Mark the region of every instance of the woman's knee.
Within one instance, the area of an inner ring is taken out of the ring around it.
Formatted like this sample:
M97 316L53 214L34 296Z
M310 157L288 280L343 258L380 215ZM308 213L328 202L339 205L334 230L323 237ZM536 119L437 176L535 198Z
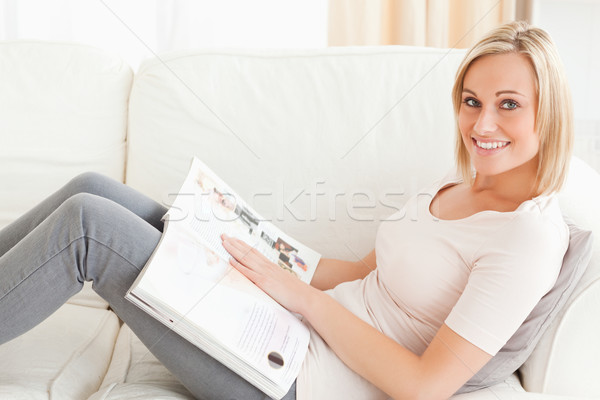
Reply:
M86 220L92 217L98 216L104 214L103 207L104 199L96 195L86 192L79 192L71 196L64 201L61 207L63 213L70 217L74 217L78 219Z
M104 176L96 172L89 171L80 174L71 179L66 185L78 193L81 192L89 192L89 189L98 186L98 184L106 178Z
M90 171L82 173L73 178L66 184L64 188L67 192L66 197L70 197L79 193L88 193L100 195L102 196L110 188L111 184L116 183L112 179L99 173Z
M89 229L97 226L98 221L103 221L103 215L111 214L105 210L99 201L100 197L87 193L77 193L64 200L46 220L53 237L60 241L65 240L71 242L86 236L95 229Z

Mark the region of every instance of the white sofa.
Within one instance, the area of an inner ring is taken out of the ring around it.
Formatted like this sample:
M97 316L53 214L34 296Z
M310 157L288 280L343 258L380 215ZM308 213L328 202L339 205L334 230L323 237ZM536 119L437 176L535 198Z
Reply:
M178 188L194 154L203 160L266 217L327 257L357 259L373 248L377 223L424 185L440 177L452 166L454 125L449 92L463 51L404 47L339 48L299 51L259 51L209 50L174 53L144 63L135 75L120 59L97 49L76 44L24 41L0 43L0 228L81 171L95 170L121 180L167 205ZM193 398L161 365L88 287L44 322L21 337L0 346L0 399L80 399L100 400L133 399L189 399ZM578 399L600 397L600 234L596 236L591 264L569 301L518 374L492 388L453 397L460 400L509 399ZM564 212L582 226L600 233L600 175L575 157L561 200Z

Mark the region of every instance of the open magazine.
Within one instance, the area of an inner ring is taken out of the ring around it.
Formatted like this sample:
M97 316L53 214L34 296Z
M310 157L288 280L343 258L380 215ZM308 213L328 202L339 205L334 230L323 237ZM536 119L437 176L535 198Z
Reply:
M309 331L299 319L280 305L229 264L230 254L221 246L221 233L244 240L272 261L307 283L311 280L321 255L296 241L259 215L205 165L195 157L189 172L173 204L164 217L165 224L162 237L153 254L127 293L126 298L222 363L270 396L279 399L286 394L298 374L308 347Z

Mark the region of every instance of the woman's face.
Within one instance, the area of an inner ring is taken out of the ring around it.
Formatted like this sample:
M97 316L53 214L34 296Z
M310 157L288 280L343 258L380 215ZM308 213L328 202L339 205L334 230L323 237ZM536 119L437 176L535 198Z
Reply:
M531 65L526 57L517 53L484 56L472 63L466 73L463 84L462 101L459 112L458 122L463 142L469 152L473 166L479 175L496 175L525 165L533 169L537 168L537 156L539 148L539 137L535 129L535 118L537 110L537 95L535 89L535 76Z

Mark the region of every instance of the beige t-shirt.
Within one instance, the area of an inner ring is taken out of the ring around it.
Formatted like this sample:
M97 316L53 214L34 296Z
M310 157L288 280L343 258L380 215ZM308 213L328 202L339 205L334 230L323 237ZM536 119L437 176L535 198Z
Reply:
M377 269L361 280L342 283L327 293L356 315L416 354L422 354L443 323L464 338L491 355L495 355L518 328L543 295L554 286L570 237L555 196L540 196L524 202L513 212L484 211L459 220L439 220L430 213L430 203L440 188L461 181L452 173L410 199L404 208L381 223L376 238ZM309 350L297 380L297 399L302 400L325 399L388 399L387 395L348 368L310 326L311 334Z

